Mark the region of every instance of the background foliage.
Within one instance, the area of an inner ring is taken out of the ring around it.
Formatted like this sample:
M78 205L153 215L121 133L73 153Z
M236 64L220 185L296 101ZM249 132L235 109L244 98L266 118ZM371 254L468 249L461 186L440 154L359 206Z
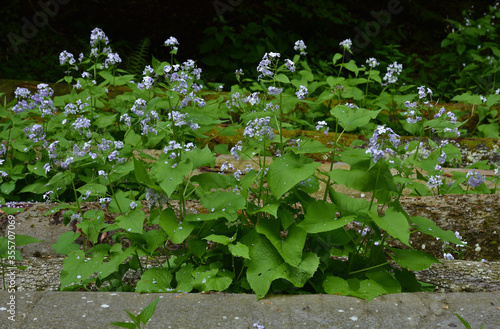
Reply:
M331 1L321 0L310 2L277 0L245 1L167 1L153 0L144 2L130 1L73 0L54 8L55 14L31 36L19 45L17 51L12 45L13 34L23 38L23 27L27 21L32 22L34 14L41 11L40 2L28 0L14 0L1 5L2 21L0 25L0 43L1 53L0 78L33 80L56 82L63 72L57 64L57 55L64 49L79 49L83 52L87 50L88 32L96 26L102 28L112 40L116 50L124 60L124 69L138 73L137 62L150 62L152 56L164 59L167 55L161 45L167 36L174 35L181 43L180 61L190 58L198 61L208 79L229 84L234 83L234 69L252 70L265 51L287 52L295 40L302 39L306 42L311 63L319 68L325 65L315 59L326 58L338 49L338 42L348 38L355 38L357 31L366 29L367 24L375 21L375 15L398 1ZM433 70L444 50L441 43L454 26L449 20L463 21L463 11L473 9L477 15L482 15L492 3L472 1L448 2L437 2L401 0L399 6L403 9L401 13L390 17L390 22L369 39L369 44L354 54L363 60L371 56L388 58L392 61L398 60L404 64L406 74L427 78L430 82L440 78ZM444 59L448 65L457 58L448 56Z

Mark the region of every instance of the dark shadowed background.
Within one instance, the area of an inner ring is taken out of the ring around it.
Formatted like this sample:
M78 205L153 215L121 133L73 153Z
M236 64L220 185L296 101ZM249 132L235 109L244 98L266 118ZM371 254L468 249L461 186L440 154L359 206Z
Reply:
M1 5L0 42L0 78L38 80L53 82L61 78L63 70L58 64L58 54L64 50L74 53L76 58L80 52L88 53L90 32L94 27L101 27L110 39L113 50L119 53L123 61L121 68L139 73L138 63L149 63L152 55L164 61L169 58L167 48L161 46L169 36L175 36L180 42L178 60L195 59L204 70L205 78L216 81L229 81L237 67L254 70L265 51L278 51L293 55L293 43L298 39L303 39L308 46L307 50L311 57L329 60L335 51L339 51L338 43L347 38L353 39L355 53L353 59L363 62L370 56L376 55L404 59L417 71L419 67L418 57L422 61L440 51L440 44L451 28L446 19L463 20L462 11L473 8L473 12L482 13L492 1L436 1L414 0L355 1L227 0L209 0L205 1L185 0L147 0L141 1L105 0L3 0Z

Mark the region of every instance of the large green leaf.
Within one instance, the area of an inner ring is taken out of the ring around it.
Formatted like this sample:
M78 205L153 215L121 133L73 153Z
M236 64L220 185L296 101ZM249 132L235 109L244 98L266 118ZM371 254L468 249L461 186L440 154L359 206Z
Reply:
M307 233L301 228L295 225L291 225L288 229L287 235L285 239L282 239L280 232L280 224L278 220L272 219L267 219L263 218L256 227L257 232L265 235L273 245L285 261L292 266L298 266L302 260L302 252L305 244Z
M396 186L392 175L388 167L383 164L377 164L368 170L350 169L351 170L339 169L335 169L330 172L330 177L336 182L359 191L370 192L377 190L396 191Z
M152 268L145 271L138 282L137 281L136 292L143 293L149 293L168 292L171 288L170 284L173 278L172 274L168 268Z
M319 265L319 258L314 253L308 252L303 254L302 261L297 268L286 263L279 254L275 247L271 243L268 239L263 236L258 236L250 250L250 256L251 260L248 260L247 279L250 286L259 299L265 297L269 289L272 282L277 279L282 278L287 280L297 287L301 287L313 276Z
M77 227L82 230L83 233L88 236L88 237L93 244L97 243L98 237L101 230L105 228L111 224L104 223L105 217L103 211L89 210L84 214L84 220L77 224Z
M310 203L305 214L305 218L298 226L304 229L308 233L317 233L331 231L335 229L340 228L352 221L356 217L351 216L336 218L337 207L333 204L323 202L318 200Z
M138 209L133 209L129 213L125 215L121 215L116 218L116 222L118 226L128 232L135 233L142 233L145 218L145 214L142 210Z
M102 196L106 194L107 190L107 186L101 184L93 183L89 183L77 189L82 195L86 195L87 191L91 191L90 192L89 196Z
M134 172L136 179L140 182L145 184L146 186L151 187L155 185L149 175L143 162L133 157L134 167Z
M287 192L293 188L296 184L307 178L315 173L316 169L320 164L310 159L290 153L288 153L283 156L274 160L270 167L267 175L268 179L268 184L272 195L279 199Z
M394 253L393 260L402 267L410 271L421 271L428 268L431 265L435 263L441 263L435 257L425 252L419 250L411 249L405 249L389 248Z
M15 245L17 246L21 246L34 243L43 242L43 240L40 240L36 238L30 236L18 234L15 234Z
M384 230L390 235L394 238L397 239L408 246L410 246L409 239L410 232L409 228L409 224L407 219L404 214L391 207L389 207L385 212L385 216L381 216L375 212L371 211L368 213L373 220L380 228Z
M63 267L60 278L61 287L67 287L73 283L77 283L86 279L96 272L99 267L102 263L104 256L104 252L100 252L93 254L92 258L87 259L84 252L80 250L77 250L72 252L67 256L63 262Z
M179 244L183 243L186 238L190 235L194 228L194 225L187 221L181 222L177 222L177 217L173 209L167 208L160 213L160 217L159 224L162 229L167 233L171 240L175 244Z
M80 246L77 244L72 243L81 235L77 233L70 231L71 232L66 232L64 233L60 236L59 237L57 242L51 245L54 250L58 253L61 254L66 255L73 251L79 250Z
M330 110L331 115L337 119L339 123L347 132L352 131L369 123L373 119L375 119L381 110L369 110L362 108L351 108L345 105L338 105Z
M384 289L384 287L374 280L369 279L360 281L357 279L350 279L347 281L339 277L333 276L328 276L323 282L323 287L328 294L331 294L347 296L352 296L365 299L368 301L378 296L383 295L388 293L388 291ZM353 288L352 286L357 286L357 289Z
M201 166L205 166L214 167L215 165L215 156L209 148L208 146L204 146L206 147L202 149L196 148L191 151L183 153L183 158L187 160L190 160L193 166L193 168L197 168Z
M364 199L357 199L349 196L343 193L335 191L333 188L330 188L330 197L332 201L339 209L343 214L357 214L361 210L366 210L369 208L370 202Z
M135 254L136 248L134 247L129 247L122 251L122 245L119 243L112 247L111 251L115 250L119 250L119 252L111 253L110 260L102 264L97 271L98 277L101 279L103 279L114 273L119 271L119 266L122 264L130 257Z
M200 203L211 212L220 212L221 216L219 217L224 217L230 221L235 221L238 215L237 211L241 209L245 209L246 205L246 199L240 194L235 193L226 191L218 191L205 194L200 199Z
M443 230L438 226L431 220L427 218L418 216L413 216L415 217L410 217L410 221L417 225L418 230L423 233L457 245L463 245L462 241L456 237L456 236L452 231L448 230Z
M177 189L178 185L183 183L185 178L193 168L193 164L190 160L188 161L182 161L174 165L172 161L172 163L157 162L156 169L155 173L156 177L160 183L160 186L166 194L170 197L175 190Z
M229 250L232 255L236 257L242 257L246 259L250 259L249 252L249 248L245 245L239 242L236 242L236 244L229 244L228 247Z

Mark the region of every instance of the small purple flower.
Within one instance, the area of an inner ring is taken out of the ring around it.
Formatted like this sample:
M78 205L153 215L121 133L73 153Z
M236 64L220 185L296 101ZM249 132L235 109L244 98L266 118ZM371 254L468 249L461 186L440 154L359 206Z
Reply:
M268 89L268 91L269 95L273 95L274 96L278 95L282 92L283 88L277 88L273 86L270 86Z
M99 44L100 41L103 41L106 45L109 43L109 39L108 38L103 31L99 28L95 28L93 31L92 29L90 43L91 47L94 47Z
M78 117L72 125L74 129L82 129L89 128L91 124L90 120L84 117Z
M238 69L235 71L235 75L238 80L244 75L244 73L242 69Z
M130 206L130 207L132 210L136 208L137 205L136 202L132 201L129 206Z
M443 106L435 116L434 114L434 118L438 118L442 116L446 110L445 109Z
M428 181L427 184L429 188L437 188L443 184L442 179L441 180L440 176L431 176Z
M469 171L466 176L467 179L468 177L468 181L467 183L471 188L475 188L481 185L486 179L487 178L483 175L482 177L477 171Z
M290 70L291 72L295 72L295 63L289 59L285 59L285 64L289 71Z
M372 57L368 59L367 58L366 62L371 69L372 67L372 69L379 65L379 62L374 58Z
M454 260L454 258L452 254L450 253L444 253L443 256L444 259L447 260Z
M255 92L251 94L244 99L242 101L246 103L251 103L249 104L254 105L256 104L260 101L259 97L259 93L257 92Z
M350 39L347 39L343 40L343 41L339 43L339 47L340 46L345 50L349 51L350 50L352 45L352 41Z
M172 47L177 48L176 46L180 45L179 44L178 40L175 37L171 36L164 42L165 46L169 46Z
M403 68L402 64L398 64L396 61L388 66L386 74L383 78L384 81L387 81L387 84L392 84L398 81L398 77L401 73L403 69Z
M30 91L26 88L22 88L18 87L15 91L15 97L18 98L26 98L30 95Z
M231 148L230 152L231 154L235 159L235 160L239 160L240 158L238 154L238 152L242 150L242 141L238 141L238 142L235 146Z
M70 53L66 51L64 51L60 53L59 57L60 65L68 64L71 65L75 64L76 61L75 60L73 54Z
M450 122L453 124L456 124L457 119L454 113L450 111L448 112L447 113L448 117L450 118Z
M307 53L306 54L305 50L307 47L304 42L303 40L297 40L294 45L294 50L296 51L300 51L300 55L306 55Z
M304 99L307 94L308 96L308 90L305 86L301 85L300 85L299 89L296 93L297 98L300 98L298 99L302 100Z

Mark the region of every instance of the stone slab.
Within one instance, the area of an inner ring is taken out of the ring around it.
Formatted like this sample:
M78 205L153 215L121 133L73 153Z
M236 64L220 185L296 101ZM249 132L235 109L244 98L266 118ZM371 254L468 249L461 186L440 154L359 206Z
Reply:
M15 294L16 322L8 320L7 302L10 298L8 292L0 292L0 327L5 328L33 329L54 328L118 328L109 325L110 321L128 321L124 308L136 315L159 295L160 299L155 313L147 326L148 329L163 328L187 329L202 328L229 328L233 329L254 328L254 324L264 325L266 329L281 328L299 328L303 329L338 328L464 328L454 313L459 314L471 324L472 328L500 328L500 292L466 293L404 293L381 296L368 302L357 298L331 295L301 295L291 296L277 295L257 300L255 295L235 294L148 294L126 293L72 292L19 292Z

